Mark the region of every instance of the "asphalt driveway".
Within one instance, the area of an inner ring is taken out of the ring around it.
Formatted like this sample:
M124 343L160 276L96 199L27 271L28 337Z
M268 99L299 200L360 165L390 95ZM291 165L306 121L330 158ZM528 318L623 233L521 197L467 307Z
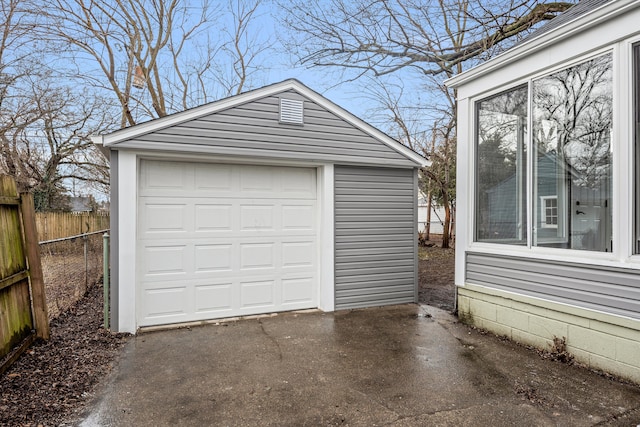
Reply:
M540 358L536 353L489 335L484 335L459 324L453 316L429 306L404 305L331 313L291 313L203 326L140 334L128 344L119 363L82 423L86 426L403 426L449 425L496 426L527 425L640 425L640 388L619 383L580 368Z

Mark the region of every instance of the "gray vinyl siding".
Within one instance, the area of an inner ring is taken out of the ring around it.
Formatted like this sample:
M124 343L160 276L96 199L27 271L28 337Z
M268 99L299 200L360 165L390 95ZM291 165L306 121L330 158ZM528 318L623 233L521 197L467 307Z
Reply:
M417 204L416 169L402 169L335 166L335 309L342 309L417 302L417 225L416 218Z
M640 271L629 269L516 257L474 253L466 253L466 282L572 305L640 319Z
M325 161L386 164L401 166L415 166L415 163L387 145L357 128L330 111L293 91L286 92L256 100L177 125L172 126L129 140L126 145L135 148L143 148L150 143L173 144L175 150L183 150L185 146L200 147L213 147L221 154L226 154L305 159ZM279 123L279 106L280 98L304 100L304 125Z

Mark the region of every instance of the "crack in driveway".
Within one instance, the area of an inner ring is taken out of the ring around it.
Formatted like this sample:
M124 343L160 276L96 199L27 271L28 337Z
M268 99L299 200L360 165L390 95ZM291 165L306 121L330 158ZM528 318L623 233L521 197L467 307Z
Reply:
M266 337L273 342L277 349L278 355L279 360L282 361L283 359L283 355L282 350L279 343L276 339L276 338L272 336L266 331L263 323L262 320L258 319L258 322L260 326L261 330Z

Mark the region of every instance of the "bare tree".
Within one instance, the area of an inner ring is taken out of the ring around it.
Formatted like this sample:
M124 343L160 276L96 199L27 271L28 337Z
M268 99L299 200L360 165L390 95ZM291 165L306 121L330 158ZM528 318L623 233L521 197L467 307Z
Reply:
M228 57L232 58L231 67L218 65L217 80L221 87L223 87L227 94L240 94L250 82L250 77L264 68L264 62L263 52L269 51L269 42L258 37L259 31L252 31L251 25L258 16L259 0L252 3L245 0L239 1L229 0L228 7L233 25L224 30L228 42L222 45L222 51L226 53Z
M104 111L95 99L76 106L76 97L67 89L48 90L46 96L38 101L54 104L50 106L43 105L41 110L45 111L32 134L24 136L25 148L31 150L30 160L31 176L35 178L34 194L41 195L43 208L52 206L49 189L64 188L67 181L86 183L91 187L104 193L109 184L108 165L105 158L91 141L90 136L104 129L107 120Z
M264 51L264 46L249 37L249 26L256 13L259 1L242 0L238 3L229 3L231 16L226 16L221 5L203 0L199 2L179 0L54 0L48 7L41 10L44 15L43 37L66 53L83 73L81 77L86 84L105 91L115 97L119 107L120 127L132 125L144 120L159 117L237 92L249 85L255 62ZM221 77L221 70L233 69L232 79ZM221 91L220 81L226 83Z
M16 157L15 134L14 130L18 128L24 128L38 120L39 116L37 109L30 103L25 101L24 92L24 81L29 79L27 68L28 52L25 48L27 41L25 37L33 27L19 8L20 0L10 0L0 2L0 27L2 31L0 35L0 172L8 174L18 178L24 175L23 164L14 160Z
M54 0L45 6L37 0L0 0L0 172L14 175L23 191L33 191L41 208L61 208L51 202L63 200L71 185L81 184L85 191L108 193L108 164L90 141L88 135L128 126L246 90L254 84L254 78L263 68L262 56L267 56L270 48L267 37L256 31L255 22L261 12L259 0L229 0L225 3L181 0Z
M345 0L319 1L295 0L281 5L286 14L286 23L293 35L288 47L304 64L314 67L331 67L341 69L348 80L355 80L366 75L380 77L394 75L405 81L420 79L409 92L422 91L430 93L421 105L424 117L423 134L430 134L432 138L420 138L418 151L431 158L433 165L423 171L441 195L446 213L443 247L448 247L450 217L455 198L455 174L454 170L456 135L456 93L444 87L444 80L508 47L541 22L548 20L572 6L572 2L541 2L537 0L440 0L429 2L414 0L349 1ZM389 93L383 93L379 103L389 109L390 122L399 130L403 142L415 149L415 145L407 135L406 119L399 106L398 92L393 92L397 100L389 104ZM431 123L436 123L436 127L429 129ZM429 141L435 141L433 150Z
M30 120L20 120L21 117L15 117L14 125L4 130L0 136L0 170L14 176L20 190L34 193L37 210L65 210L64 196L67 192L66 183L71 180L88 184L84 187L91 187L104 193L108 183L108 166L105 159L90 140L90 135L103 129L106 122L104 111L96 101L76 105L76 94L65 88L58 88L34 84L30 97L23 99L24 103L30 103L33 107L33 113L29 116Z
M385 75L410 67L425 75L456 74L458 65L468 64L468 60L490 56L495 48L504 42L524 34L538 23L552 18L570 7L573 2L540 2L536 0L517 0L503 1L441 0L430 2L415 0L348 1L336 0L325 2L317 1L294 1L283 5L288 14L286 22L302 39L290 44L303 63L318 66L335 66L352 68L360 73L371 72L377 75Z
M38 23L24 1L10 0L0 3L0 26L3 30L0 34L0 172L14 176L20 191L34 192L37 207L41 209L64 209L65 180L71 178L94 185L102 186L108 183L106 161L89 141L88 135L105 127L104 112L98 102L77 102L79 93L74 93L70 89L54 85L51 71L41 55L37 41L31 36Z
M411 103L403 99L406 91L403 81L393 83L376 79L368 79L367 94L378 106L375 110L372 119L390 129L391 135L400 142L426 157L430 158L432 165L421 170L419 184L427 198L427 222L425 230L425 238L429 239L430 229L429 224L432 205L442 207L446 213L443 222L443 247L448 247L451 234L451 221L455 199L455 142L451 134L455 129L451 128L452 121L445 115L445 119L435 119L429 127L426 123L425 108L420 105L420 100L415 100Z

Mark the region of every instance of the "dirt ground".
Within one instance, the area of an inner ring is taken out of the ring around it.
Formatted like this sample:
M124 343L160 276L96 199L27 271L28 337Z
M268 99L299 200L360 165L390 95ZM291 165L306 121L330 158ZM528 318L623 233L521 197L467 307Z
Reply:
M96 386L112 368L114 362L126 340L124 335L110 334L103 329L102 292L101 285L91 286L85 296L67 311L51 322L51 339L46 342L37 342L18 359L0 378L0 426L54 426L69 425L91 398Z
M434 306L447 311L453 311L455 306L455 296L454 273L455 268L453 248L445 249L441 249L441 236L432 236L428 244L434 246L419 247L419 302Z

